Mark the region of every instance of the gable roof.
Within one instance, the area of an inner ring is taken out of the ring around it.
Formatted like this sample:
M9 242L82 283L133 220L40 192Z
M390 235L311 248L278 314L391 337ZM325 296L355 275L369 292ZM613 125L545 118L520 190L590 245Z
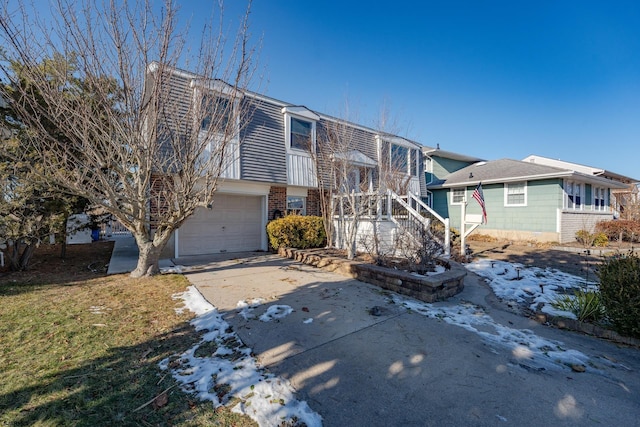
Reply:
M627 188L624 184L601 177L556 167L509 159L502 159L488 162L478 162L447 175L442 181L431 183L430 188L446 188L476 185L480 182L487 184L538 180L556 178L572 178L580 181L611 188Z
M467 155L444 150L441 150L439 147L435 148L423 146L422 151L424 155L432 157L439 157L454 160L465 162L476 162L485 161L486 159L479 158L472 156Z
M561 168L598 176L601 176L628 184L638 182L639 180L603 169L566 161L546 157L537 155L528 155L523 161Z

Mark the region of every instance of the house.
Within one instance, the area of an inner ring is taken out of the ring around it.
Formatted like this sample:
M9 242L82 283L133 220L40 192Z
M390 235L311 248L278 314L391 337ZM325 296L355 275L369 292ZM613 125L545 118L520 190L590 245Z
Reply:
M536 155L530 155L522 161L568 169L606 178L615 181L625 184L627 188L619 189L611 189L610 205L613 210L615 216L618 217L624 212L625 207L637 199L638 189L638 180L603 169L587 166L560 160L553 159Z
M396 168L394 173L401 175L407 191L421 197L425 189L421 146L413 141L329 116L300 105L295 105L253 92L243 91L236 106L247 112L244 123L238 123L238 137L230 144L228 160L218 185L213 205L209 208L199 208L176 231L165 249L165 256L177 257L213 253L267 250L266 225L271 220L287 214L320 215L320 185L329 186L336 190L383 191L385 169L392 163ZM198 76L182 70L173 70L172 89L184 99L184 108L199 97L193 96L196 90L209 91L206 95L218 100L225 98L225 83L216 81L203 84ZM331 169L326 167L328 162L346 162L353 166L346 177L327 176ZM338 131L342 134L341 149L333 149L328 157L326 148Z
M614 210L609 206L613 192L627 188L627 184L613 179L613 175L606 176L595 174L590 170L570 166L566 164L550 165L532 158L527 161L504 159L488 161L447 153L433 152L429 156L433 173L439 173L426 187L431 196L431 207L441 215L450 218L452 227L459 228L462 220L462 205L466 204L466 213L477 219L482 209L471 197L476 186L481 182L488 216L488 222L480 226L477 232L500 238L518 240L566 243L575 240L575 233L582 229L592 231L597 221L614 219Z

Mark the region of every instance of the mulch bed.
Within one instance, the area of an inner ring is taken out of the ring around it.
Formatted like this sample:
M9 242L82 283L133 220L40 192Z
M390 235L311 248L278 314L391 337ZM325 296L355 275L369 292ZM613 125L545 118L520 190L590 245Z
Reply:
M65 259L61 258L61 244L42 244L36 249L27 271L10 272L5 264L5 269L0 269L0 285L4 283L48 283L54 280L58 283L70 282L79 280L92 278L101 275L106 275L106 269L109 263L114 243L113 241L100 241L87 244L67 245Z

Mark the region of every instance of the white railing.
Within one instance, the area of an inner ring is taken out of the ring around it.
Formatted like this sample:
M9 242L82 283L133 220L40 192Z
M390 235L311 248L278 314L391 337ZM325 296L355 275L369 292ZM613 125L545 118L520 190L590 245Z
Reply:
M333 205L332 210L335 219L342 219L357 215L360 219L381 221L386 220L390 221L417 237L422 233L425 232L442 246L446 256L450 256L450 228L449 219L441 216L428 206L418 197L411 193L405 196L401 196L390 190L385 193L357 193L333 195ZM439 232L432 226L433 219L443 224L443 231Z
M112 236L129 236L133 234L123 225L117 220L114 219L105 223L101 224L100 229L100 235L105 238Z

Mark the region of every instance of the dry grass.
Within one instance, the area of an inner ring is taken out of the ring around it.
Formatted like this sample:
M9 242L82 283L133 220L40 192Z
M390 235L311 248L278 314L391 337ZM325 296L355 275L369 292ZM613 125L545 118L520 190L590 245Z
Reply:
M110 245L93 246L74 248L77 254L70 253L59 273L41 257L32 272L3 275L0 279L0 395L0 425L22 426L181 425L254 425L253 421L232 413L226 408L215 411L210 403L202 403L180 391L171 377L158 368L158 361L191 347L198 337L188 323L189 314L177 315L173 309L182 304L170 297L189 286L185 278L177 275L160 276L148 279L132 279L124 275L110 276L85 270L87 258L102 264L110 253ZM38 272L38 264L45 269ZM153 400L149 405L136 409Z

